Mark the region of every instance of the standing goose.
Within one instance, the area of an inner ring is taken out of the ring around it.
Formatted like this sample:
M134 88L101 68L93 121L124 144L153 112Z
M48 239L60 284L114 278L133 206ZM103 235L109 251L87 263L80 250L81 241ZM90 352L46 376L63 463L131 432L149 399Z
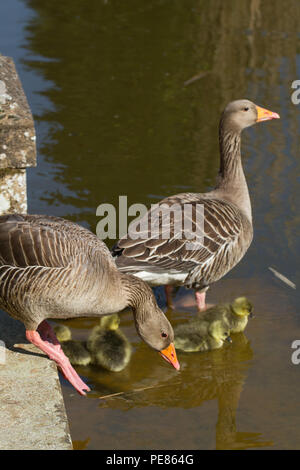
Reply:
M139 222L134 238L128 234L117 242L112 252L120 271L133 274L148 282L152 286L165 285L167 304L171 306L171 285L181 285L194 288L199 312L206 309L205 295L210 284L220 279L241 260L251 243L253 235L251 206L248 189L241 162L241 131L245 128L253 125L258 122L279 118L278 114L259 107L250 101L245 99L230 102L222 114L219 127L220 167L217 185L213 191L206 193L183 193L163 199L159 204L160 209L164 205L170 212L170 207L176 208L177 216L171 214L168 232L165 223L169 221L164 211L156 218L157 208L151 208ZM184 229L184 234L179 233L175 222L178 215L178 207L180 218L180 230L183 211L185 226L190 221L189 227ZM199 204L203 209L203 232L201 232L197 211ZM147 231L151 226L151 217L153 222L154 234ZM185 205L189 206L191 215L186 215ZM195 228L200 228L200 236L195 232Z
M45 319L50 318L66 318L99 316L120 311L129 306L133 311L137 332L146 343L154 349L160 351L161 355L177 369L180 369L173 343L174 335L171 325L157 305L155 298L150 287L138 278L119 272L105 244L88 230L64 219L41 215L16 215L0 216L0 307L9 313L14 318L24 323L26 330L26 338L44 352L57 363L66 378L82 396L90 389L80 378L65 355L50 325Z

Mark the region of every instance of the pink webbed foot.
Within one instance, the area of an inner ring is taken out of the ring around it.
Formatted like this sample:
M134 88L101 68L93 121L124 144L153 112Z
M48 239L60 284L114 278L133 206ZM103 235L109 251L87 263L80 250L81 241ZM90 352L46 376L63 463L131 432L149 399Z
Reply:
M195 293L196 301L199 312L202 312L206 310L207 309L206 300L205 302L206 296L206 292L200 292L196 291Z
M172 298L173 286L171 285L165 285L164 290L165 288L166 301L167 307L173 310L174 308L173 300Z
M30 330L26 330L26 339L47 354L50 359L54 360L64 376L74 387L81 395L86 395L85 391L90 391L90 389L81 379L70 363L69 359L65 355L58 340L57 339L53 330L50 325L45 320L38 326L38 331Z

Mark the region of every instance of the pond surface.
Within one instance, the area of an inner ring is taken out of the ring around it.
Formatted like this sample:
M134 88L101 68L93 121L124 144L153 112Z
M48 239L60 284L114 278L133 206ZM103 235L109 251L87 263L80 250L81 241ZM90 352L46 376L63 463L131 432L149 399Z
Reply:
M119 195L128 195L128 205L137 202L149 205L165 196L184 191L205 192L214 186L219 164L217 129L220 112L231 99L247 98L281 115L281 120L261 124L243 132L242 154L253 207L255 239L241 263L209 290L208 303L227 301L244 294L254 303L255 314L244 334L233 336L233 343L218 351L200 354L178 354L182 371L175 371L137 337L131 313L122 314L121 327L134 346L132 361L122 373L110 373L94 368L77 369L93 390L83 399L62 378L62 385L74 446L78 449L243 449L247 448L300 449L299 367L291 362L291 343L300 337L299 293L275 278L267 267L272 266L299 285L300 218L299 211L299 141L300 107L291 103L292 82L300 77L300 3L295 0L250 0L246 2L231 0L231 8L221 0L154 0L150 2L113 0L71 0L46 2L39 0L12 0L1 5L0 26L0 52L14 58L35 119L38 150L38 166L28 171L29 212L63 216L95 230L99 219L96 215L96 207L103 202L118 205ZM186 306L192 297L190 290L178 289L174 311L167 314L174 325L194 316L195 308ZM66 321L76 339L86 339L96 320L83 319L79 321ZM165 309L163 290L159 288L156 292L160 305Z

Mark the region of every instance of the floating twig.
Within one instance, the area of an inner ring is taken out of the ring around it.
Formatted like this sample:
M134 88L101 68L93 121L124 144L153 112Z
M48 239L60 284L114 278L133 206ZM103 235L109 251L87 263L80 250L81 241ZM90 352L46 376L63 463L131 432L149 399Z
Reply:
M285 276L280 273L273 268L271 267L267 268L279 279L290 287L294 289L296 289L296 284L291 281Z
M200 79L207 75L210 72L208 71L203 71L187 80L183 83L183 86L187 86Z
M104 399L122 395L130 393L134 393L143 391L151 389L158 388L170 385L168 384L163 384L159 385L154 385L132 390L119 392L98 397L98 399ZM180 382L176 382L175 384L178 383Z

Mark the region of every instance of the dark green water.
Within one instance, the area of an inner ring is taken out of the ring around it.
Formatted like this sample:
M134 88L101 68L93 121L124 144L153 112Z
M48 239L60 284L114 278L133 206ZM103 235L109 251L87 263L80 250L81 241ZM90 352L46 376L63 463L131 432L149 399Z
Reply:
M38 167L28 171L29 212L63 216L83 224L94 231L99 220L95 210L103 201L117 205L119 195L128 195L128 205L137 202L149 205L165 196L184 191L203 192L213 188L219 164L217 131L220 112L231 99L246 98L281 115L281 120L257 125L243 134L242 153L253 206L255 239L243 261L209 291L208 302L215 303L246 294L254 305L256 316L249 324L244 335L236 336L231 346L215 352L202 354L179 354L182 370L177 372L137 338L130 311L122 315L122 328L134 344L134 354L128 369L116 374L86 368L78 369L94 391L84 400L63 380L62 386L75 447L87 449L188 448L269 448L300 448L300 414L298 394L300 367L291 363L291 343L300 337L299 293L273 278L267 266L274 266L297 284L299 280L300 219L299 212L299 141L300 107L291 103L291 83L300 77L300 4L295 0L280 1L162 0L120 0L70 1L12 0L0 6L0 52L14 58L35 118L38 150ZM192 293L183 289L176 295L176 310L168 315L173 324L193 316L196 309L184 307ZM69 321L75 338L86 338L95 320ZM200 74L200 78L185 86L186 81ZM158 288L159 301L164 307L164 297ZM108 398L101 397L119 392L125 393Z

